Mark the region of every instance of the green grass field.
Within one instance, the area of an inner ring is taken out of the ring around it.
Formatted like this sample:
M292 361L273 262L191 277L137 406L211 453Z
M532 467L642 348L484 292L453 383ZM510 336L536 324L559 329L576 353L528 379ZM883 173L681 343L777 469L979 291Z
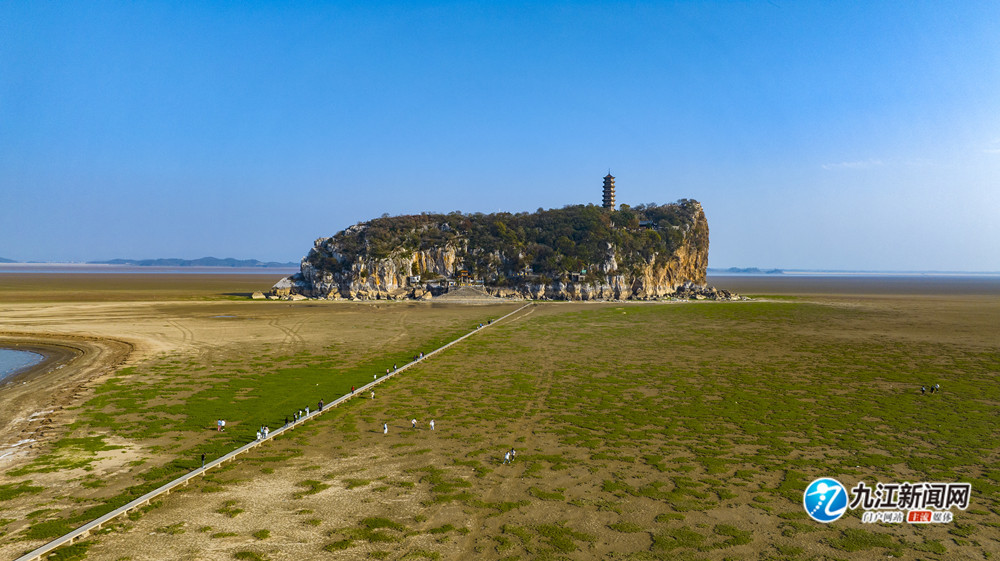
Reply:
M330 432L351 434L353 426L371 426L383 417L399 417L401 407L421 418L445 416L461 445L449 447L449 461L427 456L427 466L412 472L431 494L425 506L455 501L482 517L488 529L475 544L478 554L500 558L624 556L630 558L865 558L887 555L917 558L930 554L986 555L997 550L1000 474L996 467L999 354L996 349L952 341L916 340L870 329L902 320L884 312L796 303L749 303L734 305L626 306L564 311L555 306L508 325L430 365L418 377L394 382L393 400L346 413ZM813 478L832 475L843 482L964 481L973 483L973 507L957 514L958 524L936 527L861 525L855 510L847 520L826 526L808 520L802 508L802 491ZM488 482L502 470L512 471L522 481L498 502ZM504 506L513 504L523 536L511 539ZM511 446L521 449L515 469L497 465L502 451ZM615 533L644 535L631 546L618 549ZM936 395L920 395L919 385L938 383L946 390ZM579 523L599 514L607 524Z

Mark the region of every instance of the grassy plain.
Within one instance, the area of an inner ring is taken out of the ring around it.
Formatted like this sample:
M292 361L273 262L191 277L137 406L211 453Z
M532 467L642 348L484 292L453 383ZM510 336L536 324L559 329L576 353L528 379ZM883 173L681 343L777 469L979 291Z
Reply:
M844 290L784 290L785 296L756 302L651 304L541 304L472 338L379 388L376 399L356 399L217 472L77 548L88 559L820 559L986 559L1000 555L1000 432L997 428L1000 299L996 293L909 292L906 297L875 287ZM0 517L8 521L0 552L19 552L156 479L193 467L194 455L231 448L262 422L277 424L287 408L311 402L309 382L340 392L388 362L426 348L512 306L494 308L400 304L376 306L207 301L148 305L149 325L175 321L190 326L190 337L159 344L174 350L147 356L92 383L62 437L6 473L0 491ZM967 481L973 484L972 504L949 525L863 525L856 510L829 526L812 522L802 510L802 491L812 478L831 475L842 482ZM224 437L210 431L220 403L247 419ZM241 327L220 333L211 330L214 315L242 316ZM501 465L502 453L513 446L518 452L513 465ZM942 393L921 396L919 386L941 383ZM271 322L300 334L287 340ZM754 284L753 292L782 292Z

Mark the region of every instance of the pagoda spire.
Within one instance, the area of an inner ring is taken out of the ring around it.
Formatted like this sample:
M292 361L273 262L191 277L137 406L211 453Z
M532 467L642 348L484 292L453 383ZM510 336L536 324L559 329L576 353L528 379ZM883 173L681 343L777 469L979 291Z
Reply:
M602 206L605 208L614 209L615 205L615 177L612 176L609 168L608 175L604 177Z

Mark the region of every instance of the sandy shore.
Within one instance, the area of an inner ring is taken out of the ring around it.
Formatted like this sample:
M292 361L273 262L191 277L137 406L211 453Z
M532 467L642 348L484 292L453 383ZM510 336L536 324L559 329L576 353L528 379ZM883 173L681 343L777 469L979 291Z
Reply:
M35 445L56 427L64 426L71 421L64 408L82 397L87 383L111 372L128 357L132 345L120 341L59 335L0 333L0 347L36 352L45 357L40 363L6 378L0 386L0 398L4 404L0 411L0 467L9 467L18 460L28 455Z

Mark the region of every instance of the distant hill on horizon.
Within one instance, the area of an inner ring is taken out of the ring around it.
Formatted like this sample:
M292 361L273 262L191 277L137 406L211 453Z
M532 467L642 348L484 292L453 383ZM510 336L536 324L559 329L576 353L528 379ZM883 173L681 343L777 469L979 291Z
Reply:
M203 257L194 260L175 258L143 259L117 259L102 261L91 261L87 264L125 265L159 267L217 267L240 268L296 268L300 264L291 262L282 263L276 262L262 262L255 259L241 260L230 258Z
M710 268L706 269L710 273L720 273L743 274L765 274L769 275L784 274L784 271L780 269L775 269L763 270L757 267L743 268L731 267L726 269Z
M17 262L13 260L0 257L0 263L15 263Z

